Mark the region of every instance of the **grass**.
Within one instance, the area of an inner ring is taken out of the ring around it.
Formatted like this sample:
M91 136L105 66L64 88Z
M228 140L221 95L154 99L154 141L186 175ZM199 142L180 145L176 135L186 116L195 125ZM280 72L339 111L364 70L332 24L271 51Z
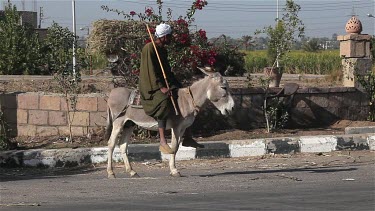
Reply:
M298 74L324 74L329 75L341 70L341 59L339 55L339 50L330 50L315 52L310 52L300 51L295 50L290 52L284 59L280 61L283 64L285 73ZM247 69L248 73L258 73L263 72L263 68L267 66L273 66L267 62L267 52L264 50L260 50L258 51L246 51L245 62L245 69Z

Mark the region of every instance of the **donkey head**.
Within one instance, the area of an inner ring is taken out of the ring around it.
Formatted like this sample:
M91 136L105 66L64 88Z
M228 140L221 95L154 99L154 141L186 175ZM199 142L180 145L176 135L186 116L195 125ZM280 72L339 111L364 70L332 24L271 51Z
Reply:
M234 102L232 97L229 91L229 86L227 81L223 78L219 72L214 72L209 68L197 68L199 69L208 76L207 93L207 97L214 105L223 115L230 114L228 113L232 112L234 106Z

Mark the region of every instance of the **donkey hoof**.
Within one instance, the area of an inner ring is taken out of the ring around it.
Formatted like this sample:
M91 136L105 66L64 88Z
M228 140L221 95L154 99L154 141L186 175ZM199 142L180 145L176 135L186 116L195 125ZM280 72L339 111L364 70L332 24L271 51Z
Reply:
M129 176L132 178L140 178L140 176L136 173Z
M114 174L109 174L108 177L108 179L115 179L116 178Z
M180 172L175 172L177 173L171 173L170 175L173 177L181 177L181 176Z

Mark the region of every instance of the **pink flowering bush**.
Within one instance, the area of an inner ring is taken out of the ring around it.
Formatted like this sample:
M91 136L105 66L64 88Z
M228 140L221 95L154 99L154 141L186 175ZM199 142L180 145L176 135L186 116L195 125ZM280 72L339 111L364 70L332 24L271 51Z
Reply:
M165 22L171 25L173 29L174 42L168 46L169 60L173 71L182 82L187 82L192 76L197 66L215 66L217 59L219 49L213 46L207 39L206 33L203 29L193 32L188 28L195 21L193 17L196 11L201 10L207 5L207 0L194 0L191 6L187 11L185 16L180 16L177 20L172 20L172 10L168 8L166 13L167 17L165 18L162 16L163 4L161 0L157 0L157 13L152 7L148 7L142 12L131 11L128 13L115 9L111 9L106 6L102 6L103 10L114 12L124 16L125 20L117 23L110 28L102 26L105 31L106 37L100 37L100 40L105 40L102 46L91 45L92 48L107 54L117 54L120 58L117 63L116 74L121 75L125 78L126 86L135 87L137 84L140 62L141 51L144 45L151 41L145 25L148 24L152 34L154 34L156 25ZM89 39L89 44L91 38L99 35L96 33L95 24ZM114 31L109 33L110 29Z
M174 40L170 46L167 46L168 50L170 63L173 70L180 80L189 80L193 74L196 66L215 65L216 49L208 42L205 31L201 29L196 32L190 32L189 27L194 21L193 16L197 10L201 10L207 5L207 1L203 0L195 0L187 11L185 16L180 16L177 20L172 20L172 10L168 8L166 18L162 17L163 3L159 0L157 0L157 13L154 8L148 7L142 12L131 11L127 13L115 9L111 9L106 6L102 6L102 9L116 13L124 16L125 21L120 21L112 24L112 28L109 30L107 24L103 24L106 20L101 20L95 25L89 40L89 44L95 37L104 34L101 32L106 31L106 38L100 37L100 40L105 40L102 46L91 45L91 48L98 50L106 54L115 54L119 56L115 74L123 76L126 82L126 86L135 87L137 83L140 66L140 62L141 50L146 43L151 42L149 35L146 28L147 23L153 36L156 25L165 22L171 25L173 29L173 36ZM95 30L95 26L102 26L103 30Z

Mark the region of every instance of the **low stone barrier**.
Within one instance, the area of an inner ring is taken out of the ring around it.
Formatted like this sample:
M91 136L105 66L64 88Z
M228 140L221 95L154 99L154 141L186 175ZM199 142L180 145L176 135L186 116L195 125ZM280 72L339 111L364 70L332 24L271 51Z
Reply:
M107 94L89 94L79 95L75 112L68 112L65 99L62 95L56 94L39 93L10 93L0 94L1 101L1 108L3 111L7 122L14 136L44 136L69 135L68 120L68 115L73 118L72 125L72 132L74 136L79 136L86 135L98 128L106 125L106 106ZM368 115L369 108L366 94L354 88L346 87L333 87L331 88L300 88L295 95L294 100L290 109L291 120L289 126L294 127L309 127L329 125L336 121L341 119L350 120L365 120ZM193 130L210 130L235 128L240 129L247 129L264 127L265 123L262 107L264 96L263 89L254 87L255 88L237 89L230 89L235 102L235 108L233 114L228 117L224 117L209 104L198 116L196 122L192 125ZM275 93L279 91L279 88L273 88L271 91Z
M74 136L80 136L88 134L92 130L98 127L103 127L106 123L106 95L102 94L87 94L78 96L75 112L68 111L65 99L62 95L57 94L35 93L9 93L1 95L2 108L7 122L9 125L13 135L22 136L46 136L65 135L69 134L68 119L68 114L72 119L72 132Z
M375 134L354 134L356 135L322 136L313 136L287 137L239 140L227 140L211 142L203 142L206 148L198 149L180 146L179 150L176 155L176 160L192 160L197 159L228 158L269 155L278 154L315 153L322 153L340 150L375 150ZM105 163L108 159L107 155L108 151L108 147L96 147L98 148L56 149L15 150L0 152L0 167L72 167L90 164ZM134 145L129 145L128 154L130 161L169 160L171 156L160 153L158 148L158 144L136 144ZM119 148L115 147L113 154L113 158L114 162L121 162L122 160Z

